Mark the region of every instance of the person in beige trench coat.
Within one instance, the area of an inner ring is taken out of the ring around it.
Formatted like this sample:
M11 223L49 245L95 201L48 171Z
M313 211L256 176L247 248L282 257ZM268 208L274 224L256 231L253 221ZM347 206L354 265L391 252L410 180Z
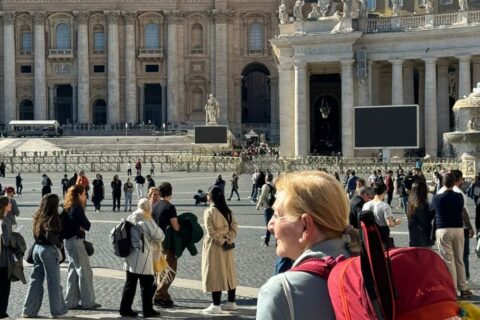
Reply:
M202 282L204 292L211 292L213 303L207 308L203 310L204 313L211 314L220 314L224 310L233 311L237 309L235 301L235 290L237 286L237 280L234 256L234 242L237 234L238 226L236 221L226 203L223 190L217 187L213 187L208 194L208 198L211 206L204 211L204 222L207 232L203 242L202 263ZM228 291L228 302L220 307L221 297L222 291Z

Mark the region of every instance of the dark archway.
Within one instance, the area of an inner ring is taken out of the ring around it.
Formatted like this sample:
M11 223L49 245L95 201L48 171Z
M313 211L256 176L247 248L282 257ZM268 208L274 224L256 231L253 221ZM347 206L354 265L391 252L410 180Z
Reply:
M153 83L149 84L144 84L144 119L145 123L151 123L159 125L162 123L162 89L161 84L157 83Z
M71 85L57 85L56 106L56 119L60 124L64 124L71 123L73 118L72 119L73 113L73 90Z
M22 100L19 107L19 119L22 120L34 120L34 105L32 101L30 100Z
M264 64L256 63L252 63L245 67L242 73L243 78L242 81L241 97L242 117L242 123L271 123L271 93L270 78L269 80L270 73Z
M316 154L328 155L337 154L341 151L342 147L341 142L341 78L339 74L323 74L321 75L312 75L310 79L310 123L311 153Z
M103 99L99 99L94 102L93 107L93 123L96 125L102 125L107 123L107 104Z

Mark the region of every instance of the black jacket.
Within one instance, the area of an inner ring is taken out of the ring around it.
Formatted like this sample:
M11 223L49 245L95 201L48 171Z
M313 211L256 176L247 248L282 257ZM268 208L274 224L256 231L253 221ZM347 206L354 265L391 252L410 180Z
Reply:
M351 199L350 202L350 209L349 222L353 227L358 228L360 227L358 223L358 216L362 210L363 206L365 202L360 196L355 194Z

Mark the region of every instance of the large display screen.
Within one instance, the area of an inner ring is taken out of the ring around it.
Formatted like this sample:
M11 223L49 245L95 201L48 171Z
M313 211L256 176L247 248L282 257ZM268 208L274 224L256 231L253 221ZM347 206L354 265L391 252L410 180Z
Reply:
M354 120L355 148L359 149L376 148L419 148L419 105L389 105L387 106L362 106L354 107Z
M195 126L195 144L210 144L217 143L222 144L227 143L227 126Z

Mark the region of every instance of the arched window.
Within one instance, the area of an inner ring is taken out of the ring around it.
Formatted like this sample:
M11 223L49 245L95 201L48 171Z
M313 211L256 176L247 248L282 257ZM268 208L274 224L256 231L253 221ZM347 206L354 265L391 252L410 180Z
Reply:
M99 24L98 24L94 26L94 50L97 51L104 51L105 49L105 36L104 29L103 25Z
M192 111L201 110L203 109L204 99L203 92L201 88L195 87L192 91L192 103L191 107Z
M195 50L203 49L203 28L201 24L197 23L191 27L191 47L194 51Z
M264 48L263 39L262 25L259 23L252 23L250 27L249 38L249 50L254 52L263 51Z
M56 30L56 48L59 49L70 49L70 31L68 25L64 23L61 23L57 25Z
M145 47L148 49L158 49L159 47L159 28L157 24L153 23L149 23L145 28Z

